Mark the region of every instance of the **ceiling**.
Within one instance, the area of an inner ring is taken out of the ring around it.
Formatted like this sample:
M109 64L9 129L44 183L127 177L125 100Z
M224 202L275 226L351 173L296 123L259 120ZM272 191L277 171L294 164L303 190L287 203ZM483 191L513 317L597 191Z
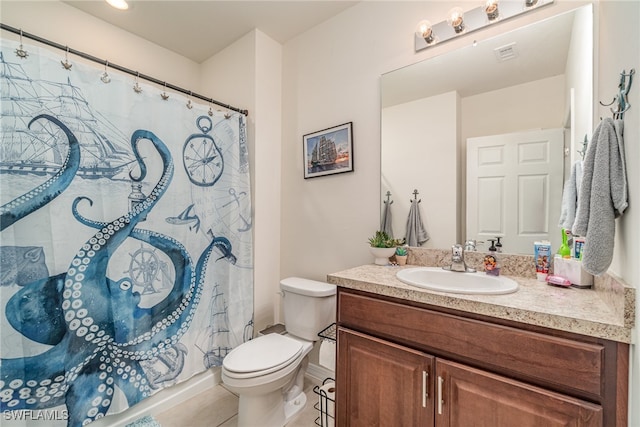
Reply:
M101 0L64 1L64 3L199 63L205 61L255 28L282 44L309 29L349 8L359 2L349 1L320 0L314 1L272 1L268 0L248 1L243 0L227 1L216 0L182 1L129 0L130 8L125 11L116 10Z

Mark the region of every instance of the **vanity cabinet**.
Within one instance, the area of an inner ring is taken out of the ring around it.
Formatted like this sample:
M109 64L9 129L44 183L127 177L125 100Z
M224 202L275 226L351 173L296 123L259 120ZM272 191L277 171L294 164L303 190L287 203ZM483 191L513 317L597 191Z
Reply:
M531 426L627 426L628 345L621 343L475 315L339 287L338 292L338 334L336 374L336 421L339 426L488 426L494 427Z

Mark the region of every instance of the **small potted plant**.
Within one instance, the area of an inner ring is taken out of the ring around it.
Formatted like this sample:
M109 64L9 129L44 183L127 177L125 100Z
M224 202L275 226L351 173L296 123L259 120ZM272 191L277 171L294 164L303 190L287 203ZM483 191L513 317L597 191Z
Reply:
M370 251L375 258L375 265L387 265L389 262L389 258L395 254L396 246L396 241L388 236L384 231L376 231L373 237L369 238Z
M405 246L398 246L395 251L395 255L396 263L399 265L406 265L406 263L408 255L407 247Z

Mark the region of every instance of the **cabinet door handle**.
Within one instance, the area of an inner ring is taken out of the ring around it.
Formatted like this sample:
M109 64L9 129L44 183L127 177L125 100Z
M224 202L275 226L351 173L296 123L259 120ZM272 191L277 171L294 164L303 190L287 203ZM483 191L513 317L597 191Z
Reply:
M442 415L442 408L444 403L443 394L443 389L444 379L440 376L438 376L437 392L438 408L438 415Z
M422 406L426 408L427 406L427 401L429 397L429 385L428 387L429 374L427 371L423 371L422 382Z

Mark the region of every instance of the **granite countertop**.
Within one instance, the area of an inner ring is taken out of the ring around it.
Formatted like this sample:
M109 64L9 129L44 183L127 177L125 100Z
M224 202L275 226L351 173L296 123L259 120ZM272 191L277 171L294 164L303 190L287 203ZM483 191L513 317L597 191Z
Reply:
M380 266L371 264L361 266L327 275L328 282L338 286L432 305L477 314L565 331L631 344L631 333L635 317L635 294L632 289L624 289L618 293L624 300L622 304L612 304L599 288L590 289L564 288L548 285L535 279L517 276L507 276L519 282L519 289L515 293L500 295L473 295L438 292L412 286L399 281L395 276L399 269L417 267L417 265L397 266Z

